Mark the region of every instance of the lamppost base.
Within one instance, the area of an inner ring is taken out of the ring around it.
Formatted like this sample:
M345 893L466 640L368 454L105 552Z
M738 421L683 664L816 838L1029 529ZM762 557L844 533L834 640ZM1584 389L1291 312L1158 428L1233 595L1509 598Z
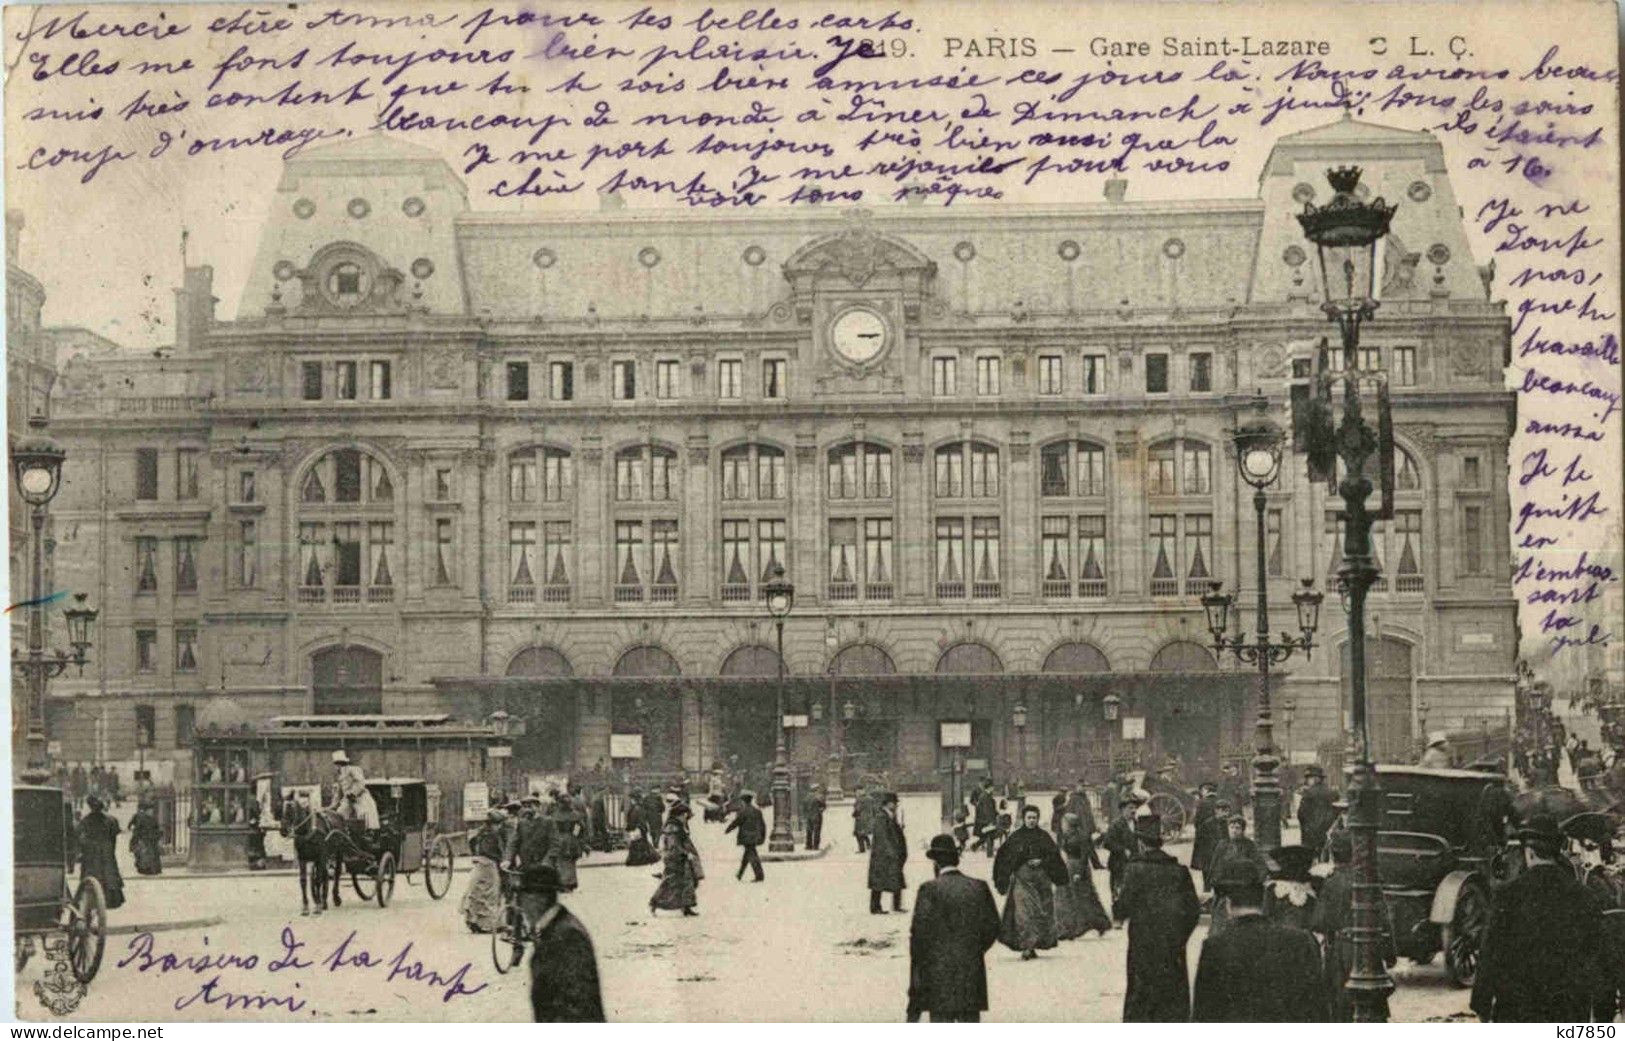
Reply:
M776 750L772 778L772 797L774 816L768 844L769 851L773 853L794 852L795 842L791 819L790 800L790 772L786 747L781 743Z
M825 786L827 800L835 800L843 797L842 778L842 759L837 756L831 756L827 766Z

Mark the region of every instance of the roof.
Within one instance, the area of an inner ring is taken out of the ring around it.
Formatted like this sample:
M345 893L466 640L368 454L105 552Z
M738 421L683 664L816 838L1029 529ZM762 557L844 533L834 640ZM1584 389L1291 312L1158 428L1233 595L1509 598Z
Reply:
M1405 765L1376 764L1376 770L1379 775L1435 777L1441 778L1495 780L1504 778L1504 773L1445 768L1433 768ZM1352 772L1353 766L1347 766L1344 773Z
M1436 138L1424 131L1413 131L1356 120L1346 113L1342 119L1285 135L1278 139L1277 145L1308 144L1352 144L1376 146L1387 144L1413 144L1436 143Z
M422 778L410 777L393 777L389 778L368 778L365 782L368 787L399 786L427 784Z
M334 161L372 162L381 160L393 162L414 161L444 163L445 159L441 151L413 142L404 136L387 134L380 130L362 136L331 142L303 149L285 162L288 167L296 167L309 161Z

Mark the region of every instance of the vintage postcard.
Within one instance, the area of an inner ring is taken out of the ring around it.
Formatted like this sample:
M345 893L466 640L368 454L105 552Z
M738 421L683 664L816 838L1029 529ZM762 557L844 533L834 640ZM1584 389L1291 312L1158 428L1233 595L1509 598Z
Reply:
M14 1017L72 1022L1017 1022L1614 1021L1625 1011L1625 605L1621 589L1620 229L1617 9L1603 1L1412 3L338 2L9 6L4 10L7 408L12 670Z

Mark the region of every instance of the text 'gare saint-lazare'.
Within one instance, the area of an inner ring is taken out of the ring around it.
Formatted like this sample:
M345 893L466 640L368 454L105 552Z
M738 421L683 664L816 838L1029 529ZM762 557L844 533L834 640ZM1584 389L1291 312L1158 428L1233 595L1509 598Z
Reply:
M1332 54L1329 40L1307 38L1299 39L1255 37L1251 35L1183 38L1176 36L1165 36L1159 41L1092 36L1086 47L1090 56L1103 58L1162 57L1323 57ZM944 38L944 56L951 58L1023 58L1038 56L1041 42L1036 37L970 37L948 36ZM1046 49L1064 53L1071 49L1054 47L1055 41L1046 41Z

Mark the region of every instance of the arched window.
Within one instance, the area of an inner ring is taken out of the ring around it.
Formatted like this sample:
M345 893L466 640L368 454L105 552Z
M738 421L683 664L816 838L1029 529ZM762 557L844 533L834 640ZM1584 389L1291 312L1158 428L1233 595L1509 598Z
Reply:
M1041 452L1040 495L1046 498L1098 498L1106 496L1106 450L1101 444L1081 440L1056 442L1044 447Z
M532 446L513 451L509 456L508 529L508 602L513 603L535 603L538 598L547 603L565 603L570 600L572 570L572 509L575 487L572 453L562 448Z
M989 599L1000 597L1002 589L1001 521L996 503L982 506L989 514L939 513L935 519L935 555L937 596L944 599L980 598ZM1000 491L998 448L984 442L969 440L941 446L934 453L934 493L939 502L958 499L979 500L998 499Z
M1372 588L1373 592L1421 593L1426 587L1422 536L1424 497L1420 467L1410 452L1396 444L1394 464L1395 501L1393 518L1373 524L1371 536L1373 558L1381 573ZM1329 541L1328 576L1335 576L1344 563L1346 530L1341 509L1328 509L1325 516L1325 534ZM1365 474L1374 487L1369 501L1374 507L1380 497L1380 471L1374 456L1366 462ZM1339 462L1339 480L1344 471Z
M1155 596L1191 595L1204 590L1210 578L1213 561L1212 450L1206 443L1189 438L1167 440L1150 445L1147 458L1146 495L1152 502L1147 522L1150 593Z
M832 660L830 668L835 675L892 675L897 671L891 657L883 648L871 643L862 643L843 648Z
M890 448L867 442L850 442L828 450L827 485L829 503L827 595L830 600L857 600L890 601L896 580L893 559L893 453Z
M1103 653L1092 644L1084 642L1067 642L1057 646L1048 654L1042 668L1045 673L1102 673L1111 671L1108 661Z
M942 446L935 451L934 491L936 498L997 498L999 494L999 452L995 446L980 441L964 441Z
M330 601L337 605L393 602L399 561L395 549L395 503L389 468L376 456L357 448L340 448L325 453L307 469L300 483L298 515L298 601L307 605Z
M721 453L722 546L721 597L724 602L750 602L758 596L761 584L767 581L776 567L788 567L786 552L788 528L785 501L789 495L785 451L775 446L752 443L730 447Z
M785 455L782 449L768 445L746 444L727 449L721 455L721 498L725 501L758 500L784 500L787 496L787 475Z
M1001 659L992 649L978 642L961 642L949 647L940 655L935 672L947 674L981 674L1002 673L1004 669Z
M510 677L567 677L573 675L573 669L567 658L560 652L552 647L540 646L532 646L526 648L514 657L507 667L506 675Z
M351 645L325 649L312 655L313 711L317 714L358 715L377 715L383 711L382 695L383 655L370 649Z
M658 502L675 500L677 491L676 452L657 446L635 446L617 452L615 459L615 499L619 502L632 502L645 501Z
M1191 641L1175 641L1167 644L1158 650L1151 660L1149 670L1155 672L1202 672L1215 670L1217 665L1211 653L1204 647Z
M616 452L613 597L616 602L676 603L678 595L681 560L679 549L679 521L671 511L679 496L676 451L655 445L639 445Z
M1108 590L1107 570L1106 449L1098 443L1080 440L1067 440L1046 445L1041 449L1040 496L1042 501L1040 571L1041 588L1044 598L1104 597ZM1062 500L1079 500L1073 504Z

